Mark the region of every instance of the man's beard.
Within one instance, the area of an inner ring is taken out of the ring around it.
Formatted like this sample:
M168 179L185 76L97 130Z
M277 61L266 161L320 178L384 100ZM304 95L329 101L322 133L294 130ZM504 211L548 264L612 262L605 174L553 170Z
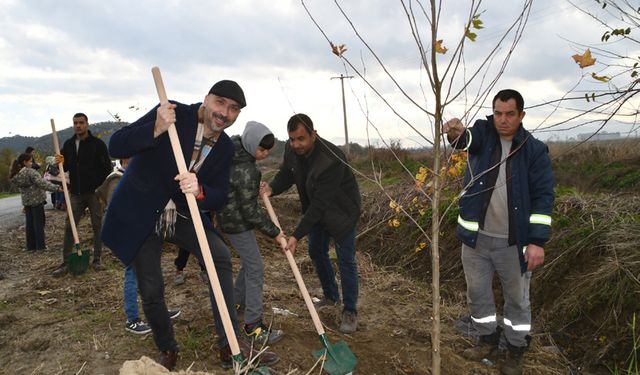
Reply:
M218 126L212 117L210 125L211 130L218 132L222 131L231 125L231 124L229 120L226 116L224 116L219 113L213 112L211 116L223 122L223 123L222 127Z

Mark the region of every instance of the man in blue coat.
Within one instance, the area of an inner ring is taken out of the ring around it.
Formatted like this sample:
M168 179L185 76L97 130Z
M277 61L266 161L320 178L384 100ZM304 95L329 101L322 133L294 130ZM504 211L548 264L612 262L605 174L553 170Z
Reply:
M143 309L153 331L153 338L160 352L160 363L172 371L176 365L178 348L164 298L164 284L161 267L162 242L166 239L191 252L202 262L202 255L184 194L193 194L197 200L210 249L203 249L211 252L227 307L234 307L232 269L229 250L202 211L220 209L227 201L230 165L234 152L233 144L223 130L234 123L246 103L243 91L235 81L224 80L214 84L202 103L189 105L173 102L155 108L132 124L121 129L112 135L109 145L110 154L115 158L130 158L129 165L114 192L106 214L102 235L103 241L125 265L133 264L136 271ZM211 288L210 297L220 349L220 357L223 367L232 366L231 353ZM180 144L189 172L178 174L167 130L174 122L180 140ZM261 363L268 365L276 362L278 358L274 353L261 354ZM235 309L228 308L234 329L238 329ZM243 353L248 358L250 348L240 342Z
M463 356L472 360L480 360L498 354L498 346L507 348L500 370L502 374L521 374L523 354L529 346L531 326L531 308L529 298L529 290L532 270L544 263L544 245L549 239L554 196L554 180L547 146L524 129L522 122L525 115L523 98L517 91L508 89L499 92L493 99L493 115L475 122L474 126L466 129L460 120L454 118L443 125L443 131L455 148L468 151L469 162L465 176L464 189L459 202L460 210L456 232L462 243L462 261L467 283L467 297L473 328L480 335L477 345L464 351ZM498 327L492 285L494 273L499 275L505 302L503 312L503 330Z

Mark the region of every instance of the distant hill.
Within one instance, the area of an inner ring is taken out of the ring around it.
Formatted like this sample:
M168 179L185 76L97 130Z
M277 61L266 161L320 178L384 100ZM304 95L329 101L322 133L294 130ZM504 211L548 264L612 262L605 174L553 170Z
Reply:
M29 146L34 147L40 156L45 157L53 154L53 145L50 133L40 137L30 137L17 135L9 137L0 138L0 150L7 149L11 150L12 154L16 155L23 152ZM116 122L110 121L108 122L100 122L89 126L89 129L93 135L101 139L108 144L110 138L113 133L123 127L129 124L128 122ZM284 146L285 142L276 139L275 146L271 151L269 159L280 160L284 151ZM63 142L73 136L73 128L57 129L60 146L62 147Z
M50 133L40 137L29 137L17 135L10 137L6 137L0 138L0 150L6 148L11 150L13 154L18 154L22 152L29 146L34 147L41 156L53 155L53 145ZM129 124L126 122L116 122L111 121L107 122L100 122L89 126L89 129L93 135L108 143L112 133ZM59 141L61 146L68 139L73 136L73 128L69 127L57 131Z

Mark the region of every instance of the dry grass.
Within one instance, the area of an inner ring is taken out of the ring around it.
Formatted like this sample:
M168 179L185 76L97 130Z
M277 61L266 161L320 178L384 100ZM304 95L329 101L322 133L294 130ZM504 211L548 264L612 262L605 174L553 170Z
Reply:
M582 364L612 363L616 365L623 364L629 353L632 333L628 327L634 313L640 310L640 252L637 247L640 242L640 199L636 196L624 196L602 195L586 197L575 194L558 198L556 208L560 223L556 227L547 256L547 262L539 276L542 287L535 290L535 301L542 306L542 316L548 329L566 346L571 343L573 361Z
M640 184L633 179L640 169L640 139L623 141L594 143L570 151L568 144L552 144L550 148L554 163L554 172L559 183L554 215L553 236L546 248L546 260L544 268L535 272L532 290L535 336L541 355L557 349L565 356L567 367L575 369L603 366L624 368L624 363L632 351L633 333L629 328L632 315L640 310L640 198L637 193ZM429 248L416 253L415 247L426 238L414 222L401 218L401 226L393 228L388 225L389 220L398 216L389 206L389 196L406 209L416 195L414 187L408 182L387 187L388 195L373 191L364 196L364 211L361 223L359 248L370 252L372 260L388 269L401 270L417 280L430 283L431 262ZM459 259L459 242L454 235L455 222L445 220L441 230L441 292L446 304L461 306L460 314L466 311L464 278ZM417 220L421 227L429 233L430 222ZM606 194L601 191L616 192Z

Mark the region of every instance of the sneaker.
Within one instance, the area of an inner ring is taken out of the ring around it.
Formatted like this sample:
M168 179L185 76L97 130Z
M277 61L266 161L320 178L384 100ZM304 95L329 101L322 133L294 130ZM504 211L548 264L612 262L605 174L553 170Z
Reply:
M275 329L271 329L264 325L261 321L254 324L245 324L243 331L244 333L244 337L250 344L253 340L255 342L254 346L259 345L272 345L276 343L281 340L285 333L281 330Z
M181 312L182 311L178 309L174 310L168 309L168 313L171 320L173 320L180 316Z
M177 272L175 277L174 280L174 285L176 285L176 286L184 284L186 280L186 278L185 274L181 271L179 272Z
M354 333L357 329L357 313L354 311L343 310L342 315L342 321L338 331L349 334Z
M316 302L314 302L314 307L315 305L316 309L321 309L327 307L336 307L340 305L340 302L338 301L333 300L326 297L323 297Z
M131 333L136 334L140 334L140 335L149 333L152 331L150 327L142 321L139 318L137 321L133 322L127 321L125 324L125 330Z
M63 264L53 271L52 274L53 277L61 277L67 274L68 273L68 269L66 264L63 263Z

